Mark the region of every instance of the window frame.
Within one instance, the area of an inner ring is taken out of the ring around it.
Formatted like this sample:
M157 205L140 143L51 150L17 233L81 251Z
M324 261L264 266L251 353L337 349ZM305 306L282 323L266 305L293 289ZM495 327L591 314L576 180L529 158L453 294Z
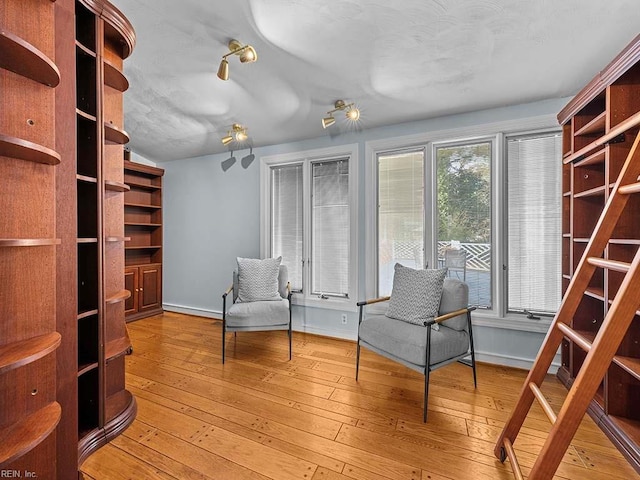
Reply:
M558 126L551 128L522 132L511 132L503 136L503 144L504 158L502 163L503 173L503 178L502 187L504 194L502 223L503 227L502 231L503 235L504 249L503 253L504 259L502 265L508 267L509 244L508 240L509 234L508 164L508 143L510 139L519 138L526 139L547 136L559 135L562 139L562 129ZM503 268L504 296L502 309L507 316L515 316L528 315L527 311L522 311L510 308L509 303L509 268ZM549 313L536 310L532 310L531 313L536 316L545 319L552 319L554 315ZM561 174L561 159L558 160L558 176ZM562 188L560 187L557 195L561 200L562 192ZM561 242L562 234L562 229L560 228L558 241ZM560 204L560 216L562 213L562 204ZM561 186L562 180L561 175L559 180ZM561 289L561 282L558 288Z
M496 243L498 230L495 224L498 217L496 212L497 208L497 186L495 180L495 168L497 163L501 163L498 157L498 134L482 136L462 140L430 142L431 148L431 165L432 177L431 218L432 226L431 239L431 258L436 262L438 257L437 246L438 227L437 222L437 156L436 152L438 148L446 148L485 143L490 144L490 221L491 225L490 232L491 257L490 276L490 292L491 306L478 306L478 309L487 312L494 312L499 309L496 308L496 294L498 290L495 279L497 275L496 252L497 248ZM435 265L438 263L429 263Z
M263 259L271 254L271 167L285 165L303 164L303 291L294 293L293 304L305 306L355 312L358 299L359 255L358 191L359 187L358 172L358 143L339 146L260 157L260 254ZM332 296L321 298L310 293L311 279L311 269L309 265L312 241L311 234L311 193L312 186L311 165L316 162L335 160L348 158L349 168L349 225L350 231L349 240L349 266L348 297Z
M431 178L435 177L434 145L472 142L489 138L493 139L491 188L492 192L492 240L494 253L492 261L493 276L491 285L493 310L474 310L474 325L541 333L547 333L552 318L544 317L539 320L527 319L524 315L506 310L506 273L503 268L506 263L506 191L506 136L535 134L555 131L559 129L555 115L544 115L524 117L510 120L489 122L370 141L365 142L364 186L365 222L364 283L363 287L365 298L374 298L377 290L377 188L377 155L396 150L425 147L426 157L429 172L425 172L430 178L425 178L425 196L433 202L436 194ZM424 253L429 265L434 265L436 248L433 238L428 238L435 230L435 225L425 225L425 241L428 248ZM375 310L376 305L371 305L370 309ZM558 164L558 175L562 165Z

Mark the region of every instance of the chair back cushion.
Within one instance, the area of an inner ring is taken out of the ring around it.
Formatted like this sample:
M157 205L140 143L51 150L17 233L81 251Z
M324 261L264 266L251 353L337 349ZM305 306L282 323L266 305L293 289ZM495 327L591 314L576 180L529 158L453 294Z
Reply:
M278 281L278 289L279 295L283 298L287 298L288 293L287 289L288 279L288 270L286 265L281 264L279 268Z
M454 278L446 278L444 282L441 300L440 299L439 315L443 315L450 312L468 307L469 288L466 283ZM466 313L446 321L441 324L455 330L460 331L467 329L467 318Z
M447 269L435 269L415 270L397 263L395 264L392 292L386 316L392 318L415 324L422 324L426 321L433 319L438 314L445 276Z
M278 279L282 257L273 258L259 259L237 257L238 273L238 301L243 302L278 300L282 298L279 292L279 283Z

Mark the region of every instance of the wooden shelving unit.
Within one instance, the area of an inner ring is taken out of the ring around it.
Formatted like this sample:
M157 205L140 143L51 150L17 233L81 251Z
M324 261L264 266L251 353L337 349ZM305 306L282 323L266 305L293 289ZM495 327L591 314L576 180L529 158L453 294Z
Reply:
M127 322L162 312L162 177L165 171L161 169L124 160L125 183L131 188L125 195L125 215L124 222L125 234L130 238L125 247L125 286L132 294L125 304Z
M582 256L600 214L603 210L640 126L640 35L586 86L559 114L558 118L563 127L563 162L562 167L563 189L563 259L563 292L567 290L569 283ZM625 339L604 378L599 391L591 403L589 413L635 468L640 473L640 411L637 407L640 401L640 313L636 313ZM609 265L594 263L597 268L575 314L572 327L581 333L578 341L593 342L614 297L620 287L623 276L617 262L631 262L640 245L640 200L635 196L631 196L602 257L614 263ZM557 376L568 386L572 384L586 356L583 350L566 337L562 347L562 365Z
M61 409L56 397L56 355L62 338L56 331L56 271L57 249L60 243L56 226L56 170L62 159L56 147L55 115L56 90L61 80L59 68L55 61L55 5L47 0L3 0L0 4L0 137L0 174L5 192L0 198L1 223L0 228L0 363L0 389L2 400L0 407L0 472L36 471L39 478L55 478L55 463L49 452L55 452L56 436L52 434L60 421Z
M131 348L124 317L124 302L131 295L124 287L122 272L124 268L124 245L129 239L124 233L124 193L128 191L123 174L123 146L130 139L123 129L123 114L122 93L128 88L128 82L122 72L123 59L133 46L133 30L122 14L106 1L75 0L76 124L76 152L77 265L78 293L76 318L77 326L77 430L78 446L77 463L81 464L86 457L123 430L134 419L136 408L134 398L130 393L122 396L129 401L119 403L117 411L109 406L109 398L125 392L123 355Z

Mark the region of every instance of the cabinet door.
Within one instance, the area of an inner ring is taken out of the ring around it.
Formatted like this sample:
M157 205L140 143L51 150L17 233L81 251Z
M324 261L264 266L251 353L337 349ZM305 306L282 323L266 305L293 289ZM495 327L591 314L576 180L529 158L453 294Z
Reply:
M125 314L130 314L138 311L139 295L139 267L129 267L125 269L125 289L129 291L131 295L125 302Z
M139 297L138 310L141 312L148 310L160 308L162 304L161 293L162 282L161 273L161 265L158 265L139 266Z

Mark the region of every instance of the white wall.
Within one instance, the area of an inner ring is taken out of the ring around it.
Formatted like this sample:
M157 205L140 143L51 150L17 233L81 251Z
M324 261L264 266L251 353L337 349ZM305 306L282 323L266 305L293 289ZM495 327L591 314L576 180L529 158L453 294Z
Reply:
M220 318L222 309L222 294L230 284L236 256L257 257L260 251L259 157L353 143L359 143L359 170L364 173L365 155L365 142L395 137L547 115L554 116L570 99L556 99L421 121L331 136L331 131L322 132L318 119L319 130L324 136L303 141L254 149L255 160L251 161L248 149L234 153L235 163L228 153L159 163L165 170L163 194L164 234L163 295L164 309ZM530 327L507 322L499 327L483 319L474 317L474 334L478 359L489 362L528 368L537 354L546 329L544 324ZM296 308L294 312L294 330L355 339L357 328L357 314L353 311L345 312L315 308ZM360 175L359 196L359 217L360 241L359 276L360 292L357 300L364 297L364 253L365 249L364 214L364 175ZM348 325L341 325L341 313L348 313Z

